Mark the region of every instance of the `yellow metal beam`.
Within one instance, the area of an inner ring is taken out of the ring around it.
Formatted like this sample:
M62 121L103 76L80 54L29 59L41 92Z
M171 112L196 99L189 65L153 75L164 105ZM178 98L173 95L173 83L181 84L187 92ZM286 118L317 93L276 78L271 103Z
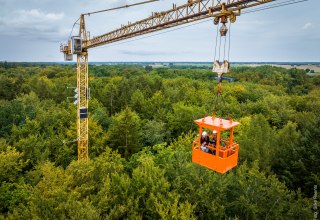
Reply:
M115 30L88 40L84 43L84 48L91 48L103 45L149 33L181 25L203 19L211 17L238 15L240 14L240 10L266 3L274 1L274 0L200 0L193 0L188 3L167 11L154 13L149 17L131 24L130 23ZM233 16L234 22L235 20L235 16Z
M78 160L88 160L88 118L89 114L88 109L88 54L85 48L82 53L77 55L77 86L78 92L77 115L77 125L78 147ZM85 42L87 38L85 23L83 14L80 18L80 26L79 37L80 35Z
M88 93L88 55L86 52L81 54L77 55L77 86L78 92L77 115L77 126L78 146L78 160L88 160Z

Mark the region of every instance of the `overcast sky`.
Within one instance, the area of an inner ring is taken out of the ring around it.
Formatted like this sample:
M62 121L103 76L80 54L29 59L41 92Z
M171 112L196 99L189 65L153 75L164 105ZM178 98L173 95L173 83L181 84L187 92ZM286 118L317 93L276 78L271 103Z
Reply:
M24 0L0 0L0 61L43 61L56 62L63 61L63 55L59 51L60 42L65 42L68 38L73 24L78 18L81 13L104 9L138 2L142 0ZM257 62L282 61L300 62L305 61L320 62L320 0L311 0L302 3L241 15L231 27L231 40L230 61L253 61ZM137 61L201 61L205 62L213 60L216 35L216 28L211 21L148 38L123 44L116 43L89 50L89 61L116 61L120 62ZM107 13L96 14L86 18L87 30L94 36L108 32L129 21L133 22L151 15L151 12L162 11L172 8L172 3L183 4L188 0L163 0L158 2Z

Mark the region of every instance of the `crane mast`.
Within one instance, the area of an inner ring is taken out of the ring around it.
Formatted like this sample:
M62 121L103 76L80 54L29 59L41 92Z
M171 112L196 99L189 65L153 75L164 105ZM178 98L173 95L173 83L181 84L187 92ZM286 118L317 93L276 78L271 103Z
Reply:
M88 37L85 24L85 16L93 13L80 14L80 22L79 35L71 38L66 45L61 45L60 50L64 55L67 61L72 60L73 54L77 54L77 86L76 90L77 118L77 131L78 153L78 160L88 160L88 121L89 117L88 108L89 91L88 82L88 49L150 33L196 21L212 17L214 18L214 24L219 24L222 20L232 22L236 22L236 17L240 15L241 10L274 1L275 0L188 0L188 3L180 6L173 5L173 9L166 11L153 13L150 17L136 22L123 25L119 28L110 32L91 38Z
M81 52L77 54L77 80L78 100L77 105L78 113L77 122L78 156L78 160L88 160L88 101L89 97L88 76L88 51L84 46ZM80 26L79 35L84 42L88 41L87 40L87 35L84 18L84 15L81 15L80 20Z

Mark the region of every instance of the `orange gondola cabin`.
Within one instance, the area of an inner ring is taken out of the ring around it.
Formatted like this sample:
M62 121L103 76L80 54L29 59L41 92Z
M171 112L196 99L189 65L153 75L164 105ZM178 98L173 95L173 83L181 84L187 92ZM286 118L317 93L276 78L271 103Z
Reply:
M233 168L237 166L238 158L239 145L233 141L233 135L235 127L241 124L238 122L234 122L231 118L228 120L223 119L209 116L194 121L199 127L200 137L192 143L192 162L196 163L200 165L208 168L220 173L224 173ZM201 145L201 137L204 130L208 130L213 131L210 136L211 140L205 147ZM226 134L228 137L225 139L221 137L225 137Z

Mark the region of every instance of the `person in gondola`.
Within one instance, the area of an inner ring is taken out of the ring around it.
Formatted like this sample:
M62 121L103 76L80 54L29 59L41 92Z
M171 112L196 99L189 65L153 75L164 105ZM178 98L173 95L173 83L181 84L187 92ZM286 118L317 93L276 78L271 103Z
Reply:
M212 148L210 148L208 152L214 155L215 155L216 150L215 150L217 139L217 131L215 130L213 130L212 135L210 141L210 146L211 144Z
M212 138L210 142L214 147L216 146L217 136L217 131L215 130L213 130L212 134Z
M200 139L201 150L205 152L209 152L208 143L209 145L210 139L206 131L204 131L203 130L202 135Z

